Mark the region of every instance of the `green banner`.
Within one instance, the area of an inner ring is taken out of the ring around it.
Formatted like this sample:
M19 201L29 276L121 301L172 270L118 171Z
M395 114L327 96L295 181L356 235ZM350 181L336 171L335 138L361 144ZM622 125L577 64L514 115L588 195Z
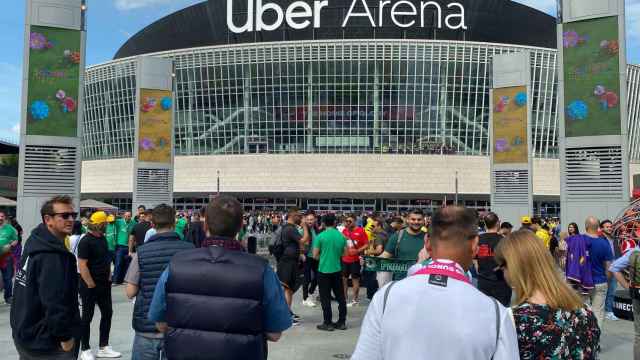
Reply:
M415 260L388 259L376 257L365 257L365 271L386 272L392 272L395 274L402 274L406 275L407 272L410 267L416 264Z
M566 137L594 136L605 135L621 135L620 98L620 78L619 53L620 47L617 16L586 20L564 24L563 38L564 56L565 126Z

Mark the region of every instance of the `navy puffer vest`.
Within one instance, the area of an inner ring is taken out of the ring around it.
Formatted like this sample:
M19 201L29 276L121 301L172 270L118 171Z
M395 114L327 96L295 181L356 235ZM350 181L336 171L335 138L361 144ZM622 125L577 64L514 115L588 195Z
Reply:
M254 255L229 250L219 247L208 247L184 252L171 260L169 277L166 287L167 311L166 318L169 330L165 338L165 347L168 359L175 360L183 359L249 360L264 359L265 343L263 323L263 275L267 264L265 260Z
M181 251L193 249L193 244L181 240L175 232L159 233L148 240L148 242L139 247L137 252L140 272L139 287L139 291L136 298L133 315L132 326L136 332L152 333L157 332L154 322L148 321L147 316L155 288L159 278L168 265L173 255Z

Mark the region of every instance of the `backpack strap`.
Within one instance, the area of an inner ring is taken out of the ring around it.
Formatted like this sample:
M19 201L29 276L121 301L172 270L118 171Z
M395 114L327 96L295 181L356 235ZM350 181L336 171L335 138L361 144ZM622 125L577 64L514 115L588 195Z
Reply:
M500 311L500 307L498 302L494 297L490 298L493 300L495 312L496 323L496 349L493 354L491 358L492 359L494 358L498 348L500 335L501 329L500 331L501 326Z
M398 238L396 244L394 252L394 257L397 258L398 258L399 247L402 240L404 234L406 230L405 229L401 229L398 234Z
M385 291L383 301L383 313L382 311L383 315L386 309L386 306L389 294L391 289L396 283L395 281L391 281Z

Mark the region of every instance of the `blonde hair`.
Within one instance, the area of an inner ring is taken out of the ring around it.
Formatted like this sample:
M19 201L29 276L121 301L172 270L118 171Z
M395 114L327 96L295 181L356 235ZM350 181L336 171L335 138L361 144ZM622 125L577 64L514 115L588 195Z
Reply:
M531 298L536 290L542 293L548 306L553 309L560 309L570 311L577 310L583 306L580 298L574 290L570 288L560 276L559 272L556 270L552 256L541 240L528 230L521 230L512 233L500 242L496 250L496 262L508 268L508 279L516 294L516 303L519 305Z

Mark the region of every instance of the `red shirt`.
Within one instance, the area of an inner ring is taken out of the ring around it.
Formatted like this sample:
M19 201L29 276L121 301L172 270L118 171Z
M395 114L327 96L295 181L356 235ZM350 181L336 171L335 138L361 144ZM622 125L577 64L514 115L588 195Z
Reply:
M368 237L365 231L362 227L356 227L352 232L347 228L344 229L342 233L346 237L347 241L347 247L350 249L357 249L362 247L368 244ZM342 256L342 261L346 263L353 263L359 261L359 254L355 255Z

